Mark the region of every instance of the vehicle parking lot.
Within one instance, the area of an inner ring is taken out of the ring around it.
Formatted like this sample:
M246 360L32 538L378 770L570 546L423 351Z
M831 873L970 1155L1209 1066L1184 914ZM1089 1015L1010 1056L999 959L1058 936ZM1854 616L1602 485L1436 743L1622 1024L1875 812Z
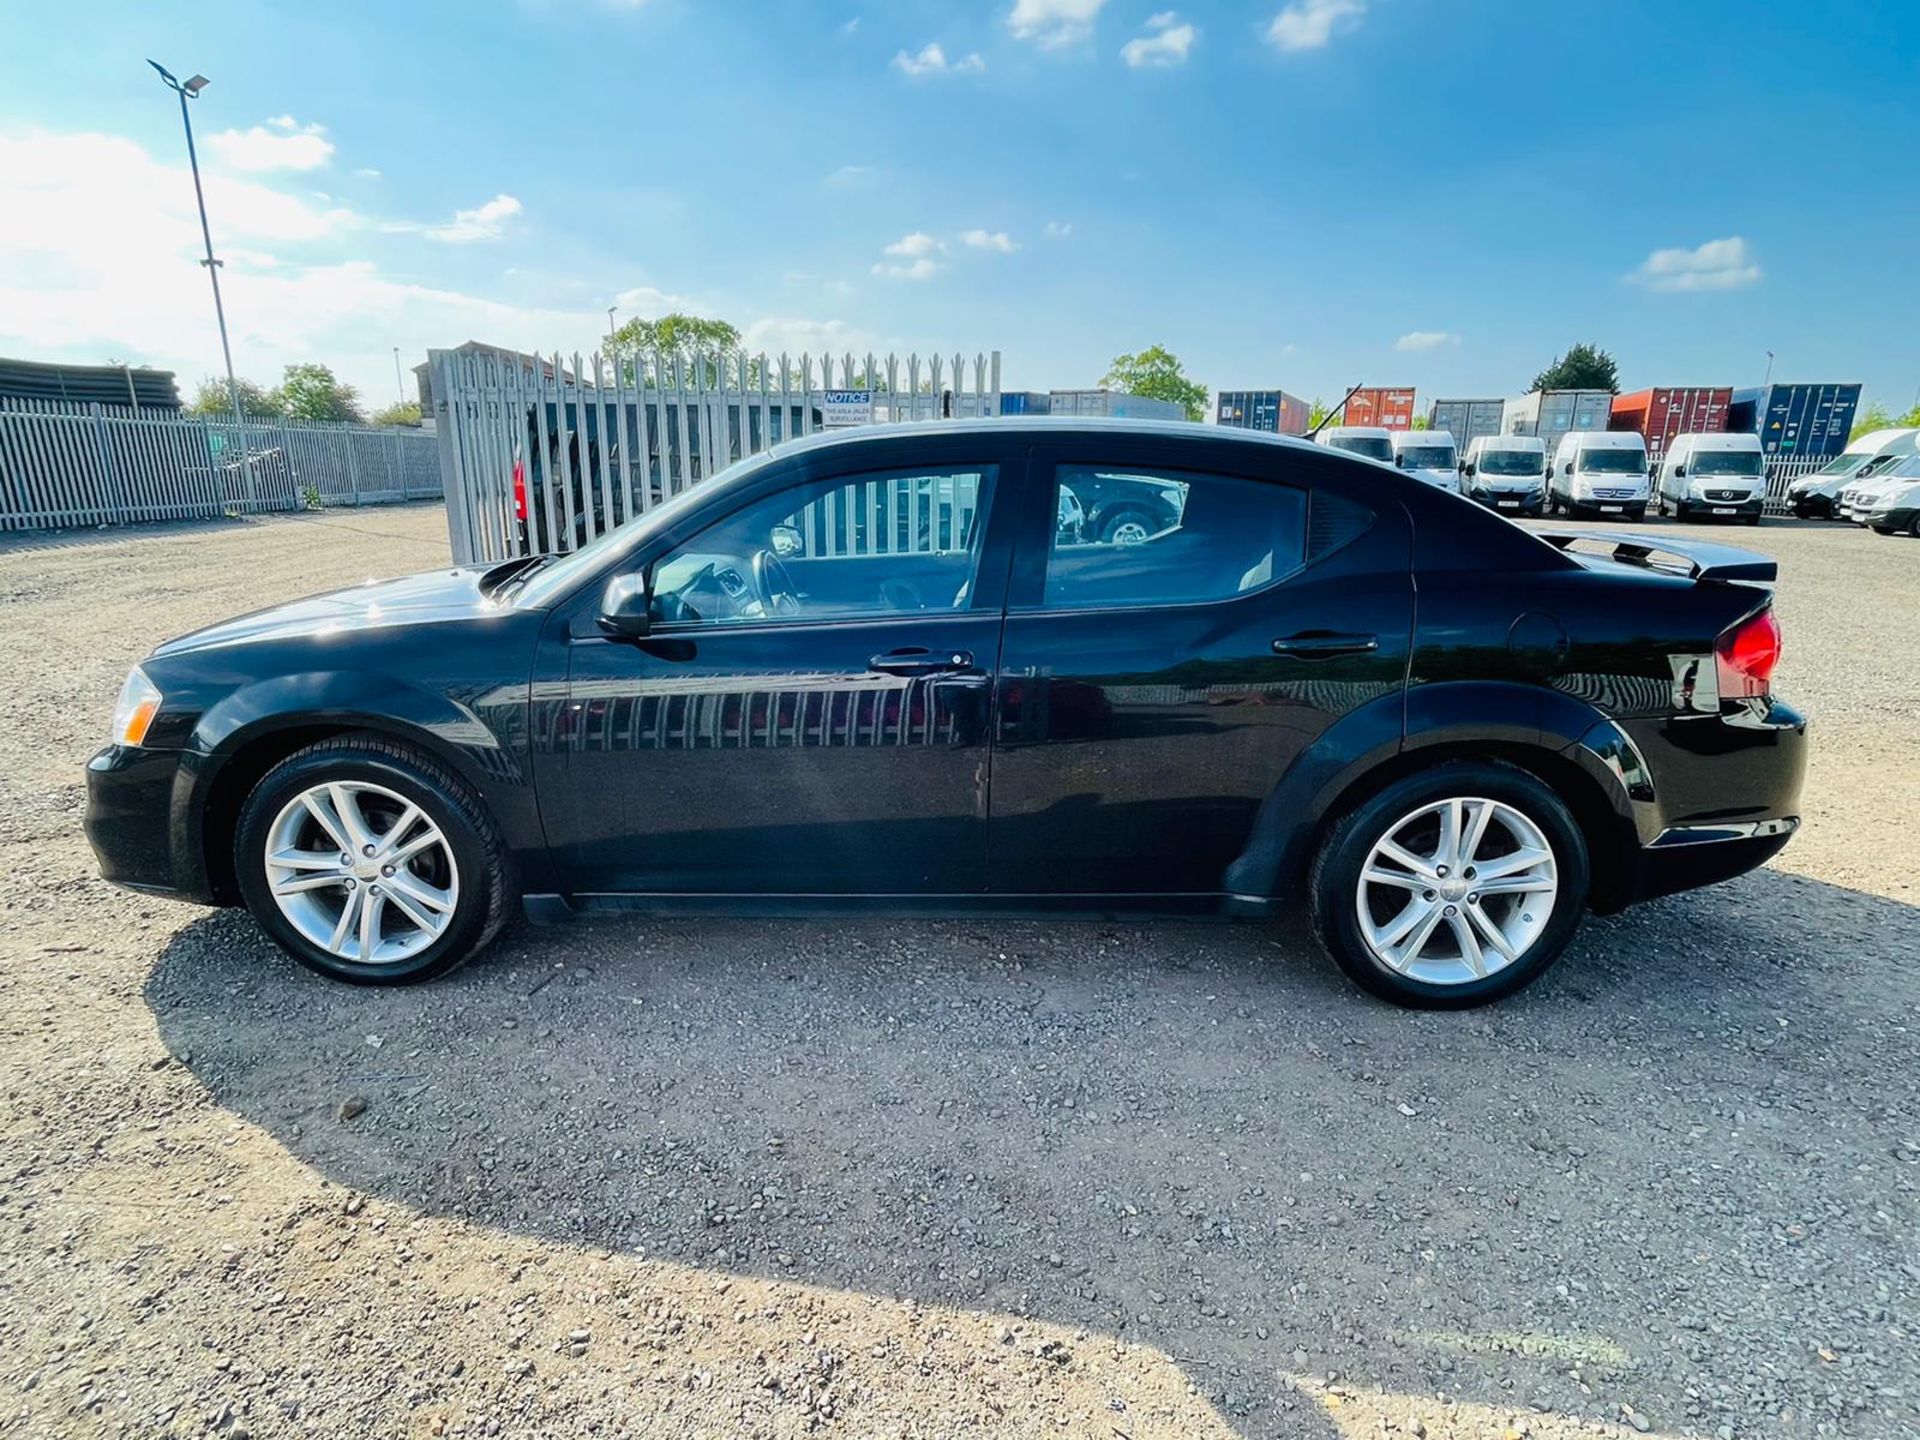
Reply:
M300 594L446 562L446 523L438 507L406 507L0 544L8 632L0 706L1 987L0 1434L1490 1436L1893 1436L1920 1433L1920 826L1920 544L1838 525L1768 519L1758 530L1681 526L1779 559L1780 693L1813 717L1805 830L1763 871L1592 923L1540 984L1491 1011L1417 1015L1370 1002L1345 983L1297 924L609 920L512 933L477 963L423 990L353 991L299 970L245 917L146 900L103 885L79 831L82 776L127 668L167 635Z

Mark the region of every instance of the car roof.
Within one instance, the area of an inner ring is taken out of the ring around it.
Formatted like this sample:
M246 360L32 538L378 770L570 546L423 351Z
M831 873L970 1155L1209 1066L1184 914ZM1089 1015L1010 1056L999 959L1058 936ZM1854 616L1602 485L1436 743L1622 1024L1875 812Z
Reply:
M818 432L785 442L776 448L784 457L870 444L883 444L905 438L991 433L997 435L1029 435L1037 438L1094 435L1113 437L1150 437L1296 449L1318 455L1324 451L1304 438L1198 422L1082 417L1013 416L871 424Z

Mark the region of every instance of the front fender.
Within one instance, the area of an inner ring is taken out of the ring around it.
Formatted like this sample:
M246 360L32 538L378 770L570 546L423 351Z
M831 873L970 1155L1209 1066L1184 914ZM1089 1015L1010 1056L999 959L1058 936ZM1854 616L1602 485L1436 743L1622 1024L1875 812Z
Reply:
M199 716L185 742L172 799L171 828L175 860L200 856L209 807L224 772L254 745L291 731L354 730L378 734L425 752L467 785L494 820L509 849L528 858L545 852L527 761L525 684L487 687L470 695L436 691L376 671L305 671L262 679L233 689Z

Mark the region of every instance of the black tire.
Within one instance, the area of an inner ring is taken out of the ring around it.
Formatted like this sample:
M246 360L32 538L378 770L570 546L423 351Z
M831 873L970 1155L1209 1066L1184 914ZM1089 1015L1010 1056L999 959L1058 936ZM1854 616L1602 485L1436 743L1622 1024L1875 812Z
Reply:
M1098 540L1102 543L1115 543L1115 536L1122 527L1130 523L1141 525L1148 537L1167 527L1159 517L1138 504L1117 506L1102 515L1099 523Z
M1316 936L1339 967L1360 987L1394 1004L1418 1009L1463 1009L1491 1003L1519 991L1539 977L1562 954L1584 916L1590 881L1588 842L1564 802L1542 781L1522 769L1498 762L1458 761L1444 763L1396 782L1343 815L1325 834L1313 859L1308 882L1309 915ZM1513 806L1540 828L1554 853L1558 888L1553 915L1521 957L1484 978L1457 984L1433 984L1398 973L1375 956L1362 936L1355 898L1362 866L1387 829L1421 806L1454 797L1488 798Z
M245 800L237 825L235 867L244 902L262 928L300 963L326 976L361 985L399 985L421 982L444 975L485 947L502 927L518 894L507 853L486 813L462 783L435 760L408 747L370 734L332 737L294 754L267 773ZM416 953L393 963L366 964L335 955L307 939L282 912L270 893L264 858L269 829L284 806L302 792L326 780L370 782L392 791L421 808L445 838L462 881L452 917L440 935Z

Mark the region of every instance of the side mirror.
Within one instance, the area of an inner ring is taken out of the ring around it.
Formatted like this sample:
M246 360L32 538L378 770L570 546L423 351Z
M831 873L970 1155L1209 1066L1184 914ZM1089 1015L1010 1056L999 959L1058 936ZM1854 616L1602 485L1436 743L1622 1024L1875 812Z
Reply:
M799 554L803 541L800 530L792 525L780 524L773 527L770 533L770 547L776 556L783 559Z
M639 639L650 634L652 613L651 576L649 572L621 575L610 581L604 593L597 625L604 634L617 639Z
M1573 473L1573 462L1566 462L1563 466L1562 474L1570 477Z
M1406 468L1406 460L1403 454L1395 454L1395 463L1398 468Z
M1463 463L1460 468L1463 474L1469 478L1473 478L1477 472L1476 466L1471 463Z
M1673 475L1677 478L1685 477L1686 471L1684 465L1676 465L1673 470Z

